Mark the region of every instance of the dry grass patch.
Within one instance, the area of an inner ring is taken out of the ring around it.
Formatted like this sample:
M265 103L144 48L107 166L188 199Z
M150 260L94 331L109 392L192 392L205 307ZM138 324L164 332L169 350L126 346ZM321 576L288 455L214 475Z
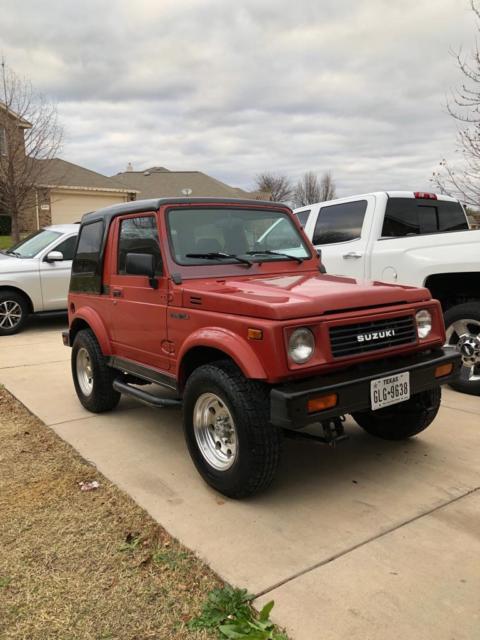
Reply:
M185 624L198 613L210 590L222 585L215 574L153 521L141 508L100 474L5 390L0 388L0 633L1 639L124 640L211 638L207 631L190 631ZM79 482L98 479L101 488L88 492L80 491Z

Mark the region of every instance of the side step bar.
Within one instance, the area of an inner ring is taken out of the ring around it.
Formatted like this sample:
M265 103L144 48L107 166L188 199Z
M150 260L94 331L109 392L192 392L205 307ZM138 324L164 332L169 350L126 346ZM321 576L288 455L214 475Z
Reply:
M121 380L114 380L113 384L113 388L120 393L131 396L144 403L157 408L174 407L181 406L182 402L180 399L162 398L159 397L120 381Z

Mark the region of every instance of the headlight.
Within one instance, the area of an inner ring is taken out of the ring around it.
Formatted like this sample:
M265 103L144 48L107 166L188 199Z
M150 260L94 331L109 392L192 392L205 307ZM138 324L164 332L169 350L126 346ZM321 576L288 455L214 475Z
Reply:
M307 362L312 357L315 346L315 340L312 331L306 328L300 328L293 331L289 339L288 349L288 353L290 357L295 363L300 364Z
M429 311L424 309L417 312L415 317L417 326L417 333L419 338L422 339L426 338L430 333L432 329L432 317Z

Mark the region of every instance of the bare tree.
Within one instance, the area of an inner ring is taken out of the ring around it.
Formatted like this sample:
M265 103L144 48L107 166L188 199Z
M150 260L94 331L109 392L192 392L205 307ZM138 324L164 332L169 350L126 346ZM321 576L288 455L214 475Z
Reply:
M288 202L292 197L294 189L289 178L284 175L278 175L267 172L265 172L256 176L255 181L255 189L263 194L265 194L264 197L272 201L281 202Z
M336 186L330 171L326 171L323 175L321 179L320 186L320 201L324 201L331 200L336 198Z
M35 205L35 187L41 183L42 175L47 169L48 162L58 153L62 138L62 129L58 122L57 107L40 94L35 92L30 82L20 77L7 67L2 59L1 66L0 111L0 202L4 210L11 216L13 241L18 241L20 230L20 214L26 209Z
M477 44L470 56L465 57L461 51L454 53L459 68L463 76L463 81L459 89L455 90L447 104L448 113L458 122L463 123L457 134L457 146L461 157L459 161L451 163L444 159L440 162L439 169L433 172L432 181L440 192L459 197L462 201L475 207L480 206L480 51ZM470 0L472 10L477 18L477 28L480 32L480 9L477 5L479 0Z
M321 201L321 187L317 177L313 172L306 172L300 179L296 186L293 201L295 206L299 207L315 203Z

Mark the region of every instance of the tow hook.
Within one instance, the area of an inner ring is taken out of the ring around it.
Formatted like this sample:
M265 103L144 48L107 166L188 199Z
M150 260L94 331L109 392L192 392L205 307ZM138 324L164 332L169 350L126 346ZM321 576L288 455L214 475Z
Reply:
M318 444L324 444L333 447L339 442L348 439L348 435L345 434L343 424L345 421L345 416L340 416L320 421L323 433L322 435L317 435L289 430L284 430L284 434L287 438L302 440L308 440Z

